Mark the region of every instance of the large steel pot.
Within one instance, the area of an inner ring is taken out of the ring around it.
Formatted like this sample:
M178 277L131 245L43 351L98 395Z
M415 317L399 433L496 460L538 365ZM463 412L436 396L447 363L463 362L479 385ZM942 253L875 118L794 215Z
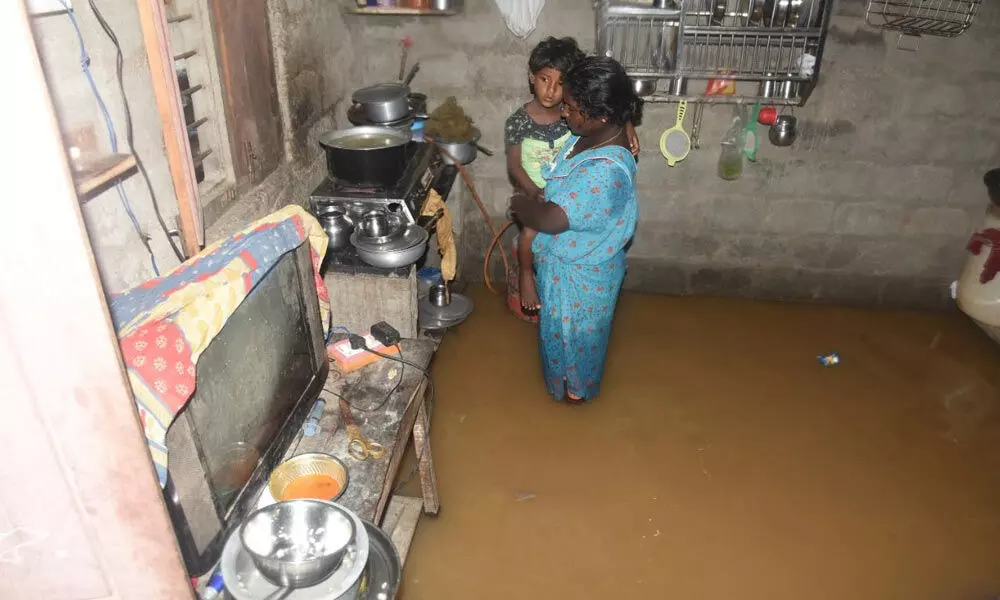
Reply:
M329 177L357 186L392 186L402 177L406 166L406 146L411 140L410 132L386 127L364 126L331 131L320 137L319 144L325 150Z
M409 87L401 82L390 82L388 83L381 83L357 90L352 97L353 102L361 107L364 118L374 123L390 123L408 117L411 112Z

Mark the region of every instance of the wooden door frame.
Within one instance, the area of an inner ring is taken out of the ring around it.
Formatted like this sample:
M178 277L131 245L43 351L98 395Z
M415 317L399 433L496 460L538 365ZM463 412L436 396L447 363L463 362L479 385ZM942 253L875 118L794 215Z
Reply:
M193 256L205 245L204 224L201 217L200 202L193 161L174 64L163 0L137 0L137 6L152 79L153 89L160 116L168 163L176 195L179 212L179 224L184 252L187 257Z
M58 125L23 2L0 2L0 37L11 51L4 108L15 117L7 121L8 151L0 165L6 201L0 246L0 266L5 280L0 289L0 445L7 447L0 473L0 537L11 537L7 527L49 533L18 552L15 560L6 552L0 562L0 588L14 591L6 600L49 598L61 586L64 598L194 598L143 437L80 209ZM56 516L85 533L78 547L61 546ZM62 558L77 554L88 557L86 564ZM91 593L76 589L86 578Z

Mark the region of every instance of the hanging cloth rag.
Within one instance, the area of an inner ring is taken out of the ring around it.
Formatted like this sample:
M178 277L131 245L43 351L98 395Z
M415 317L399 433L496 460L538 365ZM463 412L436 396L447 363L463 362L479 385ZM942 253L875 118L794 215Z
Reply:
M493 0L502 14L508 28L514 35L520 38L525 38L533 32L536 27L537 21L546 0Z
M422 215L427 216L436 214L439 210L443 210L443 216L437 221L436 230L438 249L441 256L441 263L440 267L442 278L445 282L455 280L457 261L457 251L452 228L453 222L448 208L444 201L436 191L431 190L422 210Z

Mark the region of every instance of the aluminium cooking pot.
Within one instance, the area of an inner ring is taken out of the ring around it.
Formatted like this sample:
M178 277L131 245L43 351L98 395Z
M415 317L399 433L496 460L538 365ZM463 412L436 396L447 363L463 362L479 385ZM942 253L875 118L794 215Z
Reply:
M352 101L361 108L361 112L366 120L376 123L392 123L408 117L411 113L410 98L410 90L407 85L399 82L381 83L357 90L352 97Z
M477 156L478 143L481 137L481 131L473 126L472 131L471 139L459 142L448 142L436 139L433 140L440 151L444 164L453 166L456 162L462 165L468 164L474 161Z
M353 185L365 187L389 187L398 182L406 169L407 145L411 140L410 132L386 127L362 126L330 131L319 138L319 143L326 155L328 173L331 178Z

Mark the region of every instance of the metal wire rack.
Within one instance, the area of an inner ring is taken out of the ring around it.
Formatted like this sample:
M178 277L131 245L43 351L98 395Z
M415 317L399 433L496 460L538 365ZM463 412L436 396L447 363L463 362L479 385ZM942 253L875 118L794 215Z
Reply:
M758 100L779 104L803 104L817 79L832 8L832 0L681 0L672 8L657 8L625 0L597 0L597 50L618 59L634 79L670 79L670 93L649 96L652 101L675 101L681 98L706 102L750 102ZM688 80L714 78L745 82L758 82L758 86L743 87L744 92L728 97L687 96Z
M826 30L820 28L824 16L823 7L833 3L820 0L729 0L707 0L701 10L685 11L683 44L684 52L678 71L690 77L725 77L741 80L762 80L774 79L804 81L811 79L812 71L804 62L805 55L810 55L814 64Z
M866 15L867 22L874 27L899 32L903 35L915 36L930 35L945 37L956 37L965 32L971 25L982 3L982 0L868 0Z
M626 67L630 74L637 77L658 77L662 74L675 72L680 37L681 11L677 9L644 7L629 3L613 3L609 0L603 0L597 3L597 47L602 54L613 57Z

